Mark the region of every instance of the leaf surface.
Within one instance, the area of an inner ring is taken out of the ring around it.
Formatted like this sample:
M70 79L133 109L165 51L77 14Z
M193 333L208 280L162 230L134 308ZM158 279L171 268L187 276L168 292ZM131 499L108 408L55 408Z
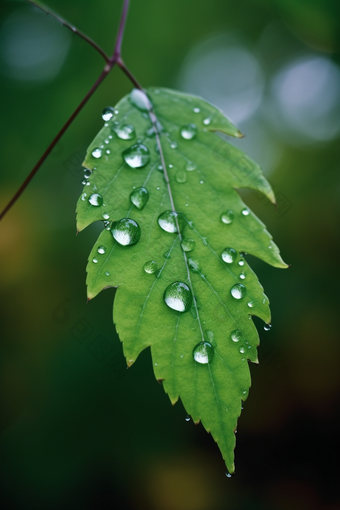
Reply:
M180 398L195 423L201 421L217 442L230 473L234 472L235 429L241 410L241 401L247 398L251 382L247 360L257 363L258 334L252 320L253 314L270 323L269 302L256 276L243 256L245 251L276 267L287 267L264 225L243 202L237 190L246 187L261 193L275 204L274 194L259 166L239 150L217 136L216 131L232 136L243 136L220 111L200 98L165 89L148 89L147 93L152 105L152 111L137 90L121 100L108 116L112 115L89 147L84 163L89 177L77 206L77 226L80 231L93 222L103 220L107 222L90 255L87 267L88 298L92 299L103 289L110 286L118 287L114 302L113 317L128 365L134 363L142 350L150 346L155 378L161 381L173 404ZM135 244L121 245L117 240L127 239L122 232L116 238L112 235L123 226L131 233L127 224L114 223L127 217L140 226L140 238ZM131 202L130 193L145 187L149 198L141 210ZM178 232L165 231L159 224L158 218L173 209L179 214L160 224ZM133 165L148 160L144 166L132 167L126 162L130 147L139 145L130 161ZM190 291L183 298L176 283L174 292L166 288L177 282ZM168 302L173 308L166 304L164 295L170 295ZM179 312L181 306L190 309Z

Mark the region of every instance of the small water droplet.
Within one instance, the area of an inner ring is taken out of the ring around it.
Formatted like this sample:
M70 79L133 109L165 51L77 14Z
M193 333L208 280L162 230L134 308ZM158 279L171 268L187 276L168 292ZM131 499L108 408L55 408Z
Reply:
M163 172L163 170L164 170L162 165L158 165L157 170Z
M244 272L242 272L239 274L239 278L243 280L246 278L246 274L245 276Z
M238 299L238 300L244 298L246 293L246 288L244 285L237 283L239 284L235 284L231 289L230 292L233 298Z
M94 158L99 159L102 155L102 150L100 148L96 148L94 149L93 149L92 153L91 153Z
M240 347L239 350L240 353L243 354L245 353L245 348L244 347Z
M248 307L251 308L254 306L254 303L251 301L247 303Z
M189 140L193 139L196 135L197 129L196 125L191 123L183 126L180 129L180 133L183 139Z
M206 237L202 237L201 240L202 240L202 244L205 246L209 245L208 244L207 239Z
M145 166L149 163L150 157L149 149L145 145L141 144L136 144L123 151L123 157L126 163L132 168L140 168Z
M204 180L200 180L200 182L199 180L200 184L204 184Z
M146 94L141 90L134 88L131 92L129 96L129 101L130 99L131 104L140 110L146 112L150 110L152 106L150 101Z
M232 330L231 337L232 341L235 342L240 342L238 341L243 340L243 337L242 332L238 329L237 329L233 331Z
M168 166L170 169L174 167L172 166L174 165L170 164Z
M225 475L226 477L230 478L233 476L229 473L228 469L225 473Z
M103 213L102 216L104 220L108 220L109 218L109 214L107 213Z
M237 251L232 248L225 248L222 253L221 256L222 260L226 263L230 264L234 262L236 260L237 256Z
M243 216L248 216L249 214L249 210L246 208L244 208L241 212Z
M185 183L187 179L187 175L185 171L183 170L181 170L177 172L175 178L177 183Z
M201 270L200 265L197 259L189 258L188 261L189 268L195 273L201 273Z
M226 224L230 224L232 223L234 219L234 215L233 211L229 210L228 210L223 213L222 214L220 218L223 223Z
M194 114L195 113L199 113L200 112L200 108L196 107L194 108L193 109Z
M164 300L168 307L174 310L181 312L185 312L191 309L192 301L192 294L190 289L186 283L180 282L174 282L167 287L164 294Z
M110 272L109 271L105 271L105 276L110 276Z
M214 354L214 349L212 345L208 342L204 341L202 341L194 347L193 351L193 355L194 359L197 363L204 364L210 363L212 361Z
M241 259L238 263L239 266L244 266L244 263L246 263L242 260Z
M109 139L107 139L105 140L104 141L105 144L109 144Z
M103 203L103 198L100 194L96 193L93 194L92 193L88 200L91 205L97 207L102 205Z
M84 192L81 196L81 200L84 201L85 201L87 194L85 193Z
M164 131L164 129L162 125L159 121L156 121L156 130L154 126L154 125L150 128L145 131L145 135L150 138L156 135L156 131L158 133L160 133ZM156 145L157 149L159 149L158 146L159 145Z
M132 125L128 124L119 124L114 126L113 125L112 129L120 139L125 140L129 140L133 139L136 135L135 129Z
M157 264L155 261L151 260L144 264L143 268L146 273L151 274L155 273L157 269Z
M181 228L183 221L183 217L181 213L179 213L172 211L168 210L164 212L158 217L158 223L161 228L165 231L171 233L178 233L178 229L177 224L178 223L180 228Z
M105 122L109 121L113 116L114 114L114 109L111 107L105 107L102 113L102 117Z
M181 244L182 248L185 252L190 252L194 249L196 244L194 240L190 238L184 238Z
M97 252L100 254L104 254L106 251L106 247L102 245L98 247Z
M90 175L91 177L92 170L85 168L84 171L84 177L85 179L89 179Z
M265 324L264 327L265 332L266 331L270 331L270 330L272 326L271 324Z
M185 419L186 422L188 422L192 419L191 418L188 414Z
M111 229L111 233L115 240L121 245L125 246L129 246L135 244L139 241L141 233L140 227L138 223L132 219L128 218L124 218L112 223Z
M92 262L96 264L98 261L98 259L97 258L94 258L93 257Z
M189 161L186 166L186 170L188 171L192 171L196 170L197 166L193 163Z
M106 154L110 155L109 154L112 152L110 150L106 150Z
M211 123L211 119L209 118L207 118L203 120L203 124L205 125L209 125Z
M148 190L144 187L138 187L140 188L136 188L131 192L130 196L130 200L132 204L140 210L144 208L147 203L149 199L149 195Z

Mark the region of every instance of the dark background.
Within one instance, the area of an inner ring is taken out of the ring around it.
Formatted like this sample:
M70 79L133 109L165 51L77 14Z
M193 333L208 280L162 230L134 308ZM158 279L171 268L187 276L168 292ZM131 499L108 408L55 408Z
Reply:
M88 254L102 226L94 225L75 237L75 203L81 191L81 164L85 149L102 125L101 110L115 103L132 88L120 69L114 69L62 139L18 203L0 225L1 304L0 401L0 502L5 510L33 508L188 510L301 510L340 510L339 481L339 335L338 331L340 151L340 42L339 7L330 0L245 0L238 2L219 0L132 0L123 47L124 59L143 86L165 86L200 94L225 110L247 136L237 144L259 162L278 196L278 211L252 193L243 193L249 206L262 219L280 247L284 260L292 266L289 270L276 270L255 259L251 261L271 301L273 328L268 333L257 320L261 338L260 366L251 366L252 388L238 424L235 477L226 479L224 464L216 445L202 427L185 421L186 412L180 402L172 407L161 386L154 379L148 350L128 372L112 322L113 289L108 290L86 305L85 268ZM86 43L53 20L22 2L2 2L0 19L1 137L0 207L4 206L100 73L104 61ZM122 2L115 0L48 0L48 5L96 40L108 53L112 50Z

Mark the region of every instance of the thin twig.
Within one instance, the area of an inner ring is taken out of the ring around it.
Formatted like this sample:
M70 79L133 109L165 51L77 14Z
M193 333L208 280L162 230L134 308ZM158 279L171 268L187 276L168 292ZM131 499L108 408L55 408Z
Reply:
M45 6L36 2L33 0L26 0L26 1L44 12L52 17L58 21L72 32L76 34L84 40L90 45L104 58L106 62L109 62L110 58L102 48L94 41L85 34L78 29L73 25L72 25L49 9Z
M113 56L112 58L116 58L118 60L121 55L121 49L124 32L129 5L129 0L124 0L123 10L122 13L121 17L117 36L114 49Z
M126 66L122 59L120 57L117 61L117 64L121 69L127 76L132 83L133 83L135 87L141 90L143 90L142 86L141 86L137 80L132 74Z

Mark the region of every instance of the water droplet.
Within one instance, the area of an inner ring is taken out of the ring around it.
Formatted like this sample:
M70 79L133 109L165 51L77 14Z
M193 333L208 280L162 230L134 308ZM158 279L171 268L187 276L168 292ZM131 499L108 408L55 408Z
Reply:
M240 260L238 264L240 266L244 266L244 263L246 263L242 260Z
M230 264L234 262L236 260L237 256L237 251L232 248L225 248L222 253L221 256L222 260L226 263Z
M109 214L107 213L103 213L102 216L104 220L108 220L109 218Z
M180 133L183 139L189 140L193 139L196 135L197 129L196 125L191 123L183 126L180 129Z
M170 169L174 167L172 166L174 165L170 164L168 166Z
M128 218L124 218L112 223L111 229L111 233L114 238L120 245L127 246L135 244L139 241L141 233L140 227L138 223L132 219Z
M105 144L109 144L109 140L107 139L105 139L104 142Z
M132 125L128 124L120 124L112 127L113 130L120 139L125 140L129 140L133 139L136 135L135 129Z
M234 215L233 211L229 210L228 210L223 213L222 214L220 220L225 224L230 224L232 223L234 219Z
M91 177L92 170L85 168L84 171L84 177L85 179L89 179L90 175Z
M105 107L102 113L102 117L105 122L109 121L113 116L114 114L114 109L111 107Z
M97 252L100 254L104 254L106 251L106 247L102 245L98 247Z
M182 242L181 244L182 248L185 252L190 252L194 249L196 244L194 240L193 239L185 238Z
M207 118L203 120L203 124L205 125L209 125L211 123L211 119L209 118Z
M194 113L199 113L200 112L200 108L196 107L194 108L193 109Z
M214 340L214 335L213 331L209 330L207 332L206 330L206 335L207 339L209 342L209 343L213 344Z
M254 305L255 304L251 301L252 302L248 302L247 304L249 308L252 308Z
M101 206L103 203L103 198L100 194L94 193L93 195L92 193L88 200L90 204L96 207Z
M266 331L270 331L270 330L272 326L271 324L265 324L264 327L265 332Z
M187 179L187 175L185 171L183 170L181 170L177 172L175 178L177 183L185 183Z
M110 276L110 272L108 271L106 271L105 274L105 276Z
M231 337L232 341L235 342L240 342L238 341L243 340L243 337L242 332L238 329L237 329L233 331L232 330Z
M163 256L165 257L163 258L170 259L171 257L171 252L169 251L167 252L165 252Z
M239 350L240 353L243 354L245 353L245 348L244 347L240 347Z
M249 210L246 208L244 208L241 212L243 216L248 216L249 214Z
M131 104L140 110L146 112L150 110L152 106L150 101L146 94L141 90L134 88L131 92L129 98Z
M208 244L207 239L206 237L202 237L201 240L202 240L202 244L205 246L209 245Z
M157 170L163 172L163 166L162 165L158 165Z
M240 284L235 284L231 289L230 291L233 298L234 297L236 299L241 299L245 297L246 292L246 288L244 285Z
M171 150L172 149L176 149L177 147L177 143L176 142L172 142L170 145Z
M110 150L106 150L106 154L110 155L109 154L112 152Z
M178 233L178 228L177 224L178 222L180 228L181 228L183 221L183 217L181 213L179 213L172 211L168 210L164 212L158 217L158 223L161 228L165 231L171 233Z
M140 168L145 166L149 163L150 157L149 149L144 145L140 144L136 144L123 151L123 157L127 164L132 168Z
M185 312L191 309L192 301L192 294L190 288L185 283L181 282L174 282L167 287L164 294L164 300L167 306L174 310L181 312Z
M84 201L85 201L87 194L85 193L84 192L81 196L81 200Z
M193 351L193 355L194 359L197 363L204 364L210 363L212 361L214 354L214 349L212 345L208 342L202 341L194 347Z
M96 264L98 261L98 259L97 258L93 258L92 262Z
M201 270L200 265L197 259L189 258L188 260L188 264L191 270L195 273L201 273Z
M93 149L92 153L91 153L94 158L99 159L102 155L102 150L100 148L96 148L94 149Z
M189 161L186 166L186 170L188 171L192 171L196 170L197 166L193 163Z
M186 422L188 422L192 419L191 418L188 414L185 419Z
M130 200L132 204L140 210L144 208L147 203L149 199L149 194L146 188L144 187L140 187L133 190L130 195Z
M152 274L156 272L157 268L157 264L155 261L151 260L147 262L146 262L143 267L145 272L149 274Z
M199 180L200 184L204 184L204 180L200 180L200 182Z

